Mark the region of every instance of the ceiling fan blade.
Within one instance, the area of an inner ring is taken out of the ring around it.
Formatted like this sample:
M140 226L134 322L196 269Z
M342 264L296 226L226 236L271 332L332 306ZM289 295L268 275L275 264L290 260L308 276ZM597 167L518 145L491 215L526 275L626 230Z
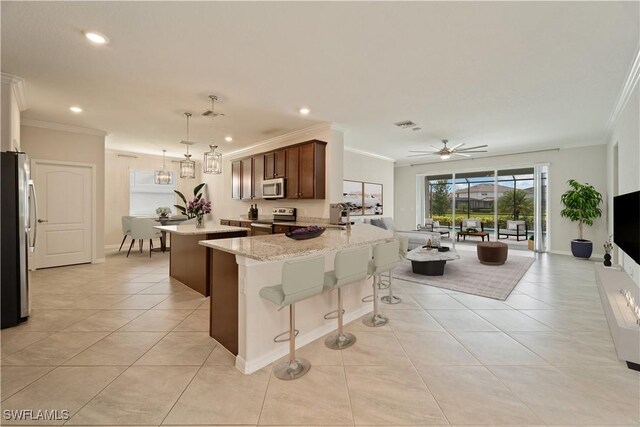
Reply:
M475 149L488 147L488 145L484 144L486 145L481 145L472 147L464 148L456 151L466 151Z
M468 157L472 157L468 154L463 154L458 152L454 152L450 154L453 155Z
M426 154L421 154L409 155L406 157L416 157L429 156L440 155L437 153L424 153Z
M429 146L432 147L434 149L439 151L443 149L443 147L436 147L432 145Z
M451 150L455 150L459 148L460 147L465 145L465 143L460 143L451 148Z
M454 154L471 153L484 153L489 152L486 150L475 150L471 151L467 151L457 152L459 151L454 152Z

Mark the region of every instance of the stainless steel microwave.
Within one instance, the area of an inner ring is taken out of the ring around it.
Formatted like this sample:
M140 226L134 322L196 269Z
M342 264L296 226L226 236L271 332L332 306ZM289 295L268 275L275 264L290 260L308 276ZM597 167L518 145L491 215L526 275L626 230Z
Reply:
M262 184L262 193L264 199L270 199L285 198L285 179L283 178L264 180Z

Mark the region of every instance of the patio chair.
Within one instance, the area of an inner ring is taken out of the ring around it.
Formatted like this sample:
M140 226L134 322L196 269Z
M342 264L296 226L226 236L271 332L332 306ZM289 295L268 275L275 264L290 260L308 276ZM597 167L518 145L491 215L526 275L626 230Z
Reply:
M450 237L450 231L448 227L441 227L439 221L438 221L431 218L425 218L424 225L422 229L426 229L427 231L434 232L438 232L442 236L446 235L446 237Z
M506 239L512 236L515 236L517 241L520 241L522 236L522 240L526 240L528 235L528 227L526 221L522 220L516 221L512 220L508 220L506 228L502 227L498 223L498 231L497 235L499 240L504 235Z

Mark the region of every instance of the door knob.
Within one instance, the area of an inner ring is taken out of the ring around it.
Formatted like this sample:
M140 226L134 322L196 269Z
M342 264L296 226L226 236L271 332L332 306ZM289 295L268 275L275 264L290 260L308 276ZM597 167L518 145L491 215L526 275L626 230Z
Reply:
M48 220L38 219L37 222L40 223L44 223L48 222Z

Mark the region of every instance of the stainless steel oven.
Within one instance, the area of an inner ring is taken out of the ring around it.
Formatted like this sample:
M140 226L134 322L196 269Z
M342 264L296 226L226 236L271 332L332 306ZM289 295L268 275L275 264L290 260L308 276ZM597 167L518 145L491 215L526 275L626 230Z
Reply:
M276 199L285 197L285 182L284 178L278 178L274 179L264 180L262 184L262 193L264 199Z

